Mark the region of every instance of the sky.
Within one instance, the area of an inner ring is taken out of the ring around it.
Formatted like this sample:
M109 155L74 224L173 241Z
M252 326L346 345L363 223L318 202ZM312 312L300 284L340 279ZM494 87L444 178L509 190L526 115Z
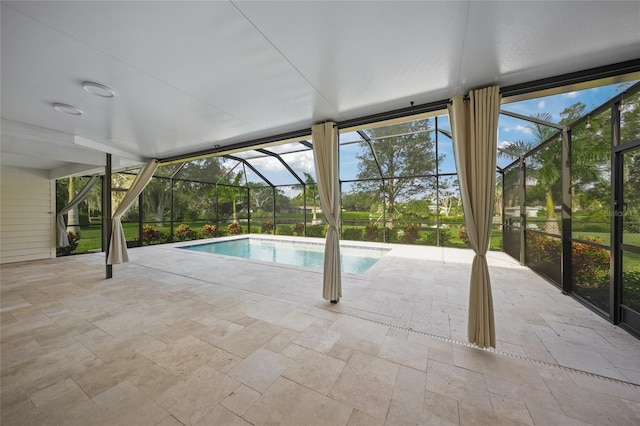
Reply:
M591 111L621 92L621 87L626 88L636 82L630 82L565 93L502 105L501 109L527 116L543 112L550 113L555 123L560 122L560 112L579 101L587 105L585 112ZM280 153L282 157L304 181L304 172L308 173L315 179L313 155L311 150L286 154L292 150L305 149L299 142L267 148L274 152ZM517 140L528 141L534 139L527 121L501 115L499 121L498 143L500 147ZM261 173L275 185L296 184L296 180L275 157L264 156L260 158L253 158L249 160ZM355 156L361 151L360 144L340 145L340 180L348 180L355 179L358 171L358 162ZM452 140L439 133L438 140L438 154L445 157L439 166L439 173L455 173ZM340 134L340 143L357 140L358 136L355 132ZM438 128L449 130L448 115L438 117ZM248 181L261 182L261 178L246 168ZM514 160L498 156L498 165L503 168ZM301 191L297 188L281 188L289 196L295 196ZM244 158L260 156L262 155L253 151L235 155ZM232 167L237 163L229 160L225 165ZM239 165L235 170L241 170Z

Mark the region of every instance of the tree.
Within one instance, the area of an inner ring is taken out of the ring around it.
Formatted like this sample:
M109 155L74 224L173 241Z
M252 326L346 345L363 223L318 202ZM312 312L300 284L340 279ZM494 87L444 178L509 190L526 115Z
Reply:
M409 199L416 194L423 194L433 190L433 184L430 179L426 179L422 176L433 175L436 171L436 157L433 142L429 131L430 125L429 120L418 120L416 121L365 130L367 137L371 139L374 153L367 142L360 142L361 152L355 157L359 160L357 178L364 180L356 183L357 189L362 192L377 193L379 198L383 196L386 201L387 227L392 228L397 203Z
M610 152L610 133L605 129L610 128L610 121L606 118L609 114L602 114L589 118L589 126L584 125L571 128L572 156L571 160L572 194L575 200L575 189L581 186L591 187L601 179L603 174L600 165L604 164L608 168ZM536 186L544 190L544 202L546 210L545 232L559 234L559 228L555 213L555 197L560 193L561 187L562 165L562 143L554 141L527 158L527 176L537 182ZM534 136L534 140L529 142L517 141L499 150L499 155L506 155L517 158L526 154L540 144L548 140L559 131L555 129L538 123L533 123L528 126ZM563 110L560 114L561 119L559 124L567 127L585 115L586 105L581 102L577 102ZM551 122L552 116L547 113L540 113L531 116L543 121ZM527 198L529 202L534 197L537 187L527 191Z
M561 158L561 144L552 142L532 156L527 157L527 173L528 177L536 179L538 185L545 188L546 221L545 228L546 232L558 234L559 230L558 223L555 216L555 207L553 194L554 186L558 183L561 176L561 168L559 165ZM516 141L506 146L502 147L499 151L499 155L504 156L509 156L513 158L518 158L525 155L534 148L551 138L557 131L557 129L534 122L533 122L527 126L531 130L534 137L533 141ZM542 121L552 122L552 116L548 113L538 113L530 116Z
M164 226L164 216L166 195L168 190L168 180L153 177L145 188L143 194L143 200L145 204L145 212L148 210L153 212L155 219L155 224L160 227Z
M252 207L258 210L265 210L267 209L272 210L273 206L273 191L271 187L266 186L253 183L249 183L250 191L250 196Z
M246 193L246 186L241 186L241 181L244 175L242 171L240 171L231 179L231 172L224 176L217 185L218 191L218 201L221 197L226 200L231 200L232 212L232 219L233 223L237 223L237 204L243 204L242 196Z
M301 189L302 191L299 196L306 200L311 198L312 202L312 224L316 224L317 220L316 213L317 202L319 198L319 195L317 185L312 176L308 172L303 172L305 177L305 185L295 185L295 189Z
M163 170L162 172L165 176L174 177L173 182L174 188L174 199L173 212L176 220L181 221L186 217L191 219L204 218L208 219L213 217L216 209L215 200L215 184L225 172L217 157L203 159L186 162L184 165L178 165L178 168Z
M353 191L355 192L343 193L342 196L342 206L345 210L354 211L365 212L370 210L371 206L378 202L379 198L377 194L371 192L359 191Z
M81 231L79 221L78 206L76 206L68 211L67 231L75 233L79 235ZM73 177L68 177L68 201L66 202L70 202L75 198L76 194L76 179Z

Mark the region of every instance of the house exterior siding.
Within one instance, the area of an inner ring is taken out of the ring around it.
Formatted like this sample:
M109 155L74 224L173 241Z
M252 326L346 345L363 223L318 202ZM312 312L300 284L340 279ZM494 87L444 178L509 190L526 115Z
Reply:
M0 264L42 259L54 258L56 254L55 245L55 180L50 179L47 172L42 170L2 167L0 171Z

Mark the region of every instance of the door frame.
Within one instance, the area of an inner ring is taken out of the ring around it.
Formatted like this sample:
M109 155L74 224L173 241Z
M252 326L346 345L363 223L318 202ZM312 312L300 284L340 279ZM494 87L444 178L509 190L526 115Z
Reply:
M640 314L622 305L621 301L622 291L622 263L624 250L637 252L635 247L623 245L623 223L624 207L623 203L624 187L624 155L634 151L640 151L640 139L612 147L612 158L613 166L612 181L613 185L612 192L612 223L611 266L610 307L610 318L614 324L620 325L636 334L640 334Z

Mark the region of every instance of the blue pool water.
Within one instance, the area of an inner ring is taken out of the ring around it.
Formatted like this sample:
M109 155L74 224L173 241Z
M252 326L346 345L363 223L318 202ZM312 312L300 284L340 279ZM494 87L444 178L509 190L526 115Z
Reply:
M324 244L317 244L304 242L284 241L250 238L233 240L180 247L189 250L250 259L255 260L305 267L323 269L324 261ZM367 248L341 246L341 265L343 273L361 274L367 270L389 251L389 249Z

